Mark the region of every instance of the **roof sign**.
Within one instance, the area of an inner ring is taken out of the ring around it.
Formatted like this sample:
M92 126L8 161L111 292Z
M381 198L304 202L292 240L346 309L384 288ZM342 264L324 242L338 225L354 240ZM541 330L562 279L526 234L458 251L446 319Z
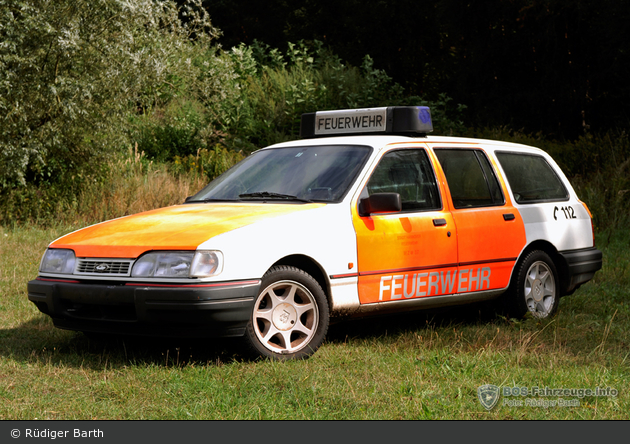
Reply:
M365 134L425 134L433 130L429 108L424 106L399 106L391 107L322 111L302 114L300 133L300 138L321 137L336 135Z

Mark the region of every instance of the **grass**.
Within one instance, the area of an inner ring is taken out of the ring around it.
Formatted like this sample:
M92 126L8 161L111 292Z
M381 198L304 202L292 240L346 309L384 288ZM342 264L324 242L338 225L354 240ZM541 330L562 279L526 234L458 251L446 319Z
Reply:
M414 313L334 324L325 343L311 359L298 362L242 361L236 340L155 340L120 338L94 342L82 334L59 330L27 300L26 282L36 276L40 257L49 241L72 229L71 225L51 228L0 228L0 398L0 419L491 419L629 419L630 404L630 370L629 353L630 307L627 296L630 284L630 235L626 230L598 236L599 246L605 253L604 269L588 284L560 302L560 313L548 322L531 319L520 321L489 317L478 305L440 313ZM584 397L578 407L511 407L503 404L505 397L488 413L477 400L477 387L486 384L509 387L590 388L616 388L618 397Z

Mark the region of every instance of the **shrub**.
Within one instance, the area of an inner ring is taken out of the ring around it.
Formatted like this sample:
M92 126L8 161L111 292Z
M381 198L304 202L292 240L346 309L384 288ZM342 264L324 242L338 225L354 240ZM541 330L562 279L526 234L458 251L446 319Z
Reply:
M451 99L443 93L436 102L426 101L419 97L405 97L403 88L392 80L384 71L374 68L373 60L366 54L360 68L347 65L317 41L310 49L303 41L296 44L289 43L287 51L283 54L278 50L256 41L250 48L244 45L232 49L230 54L243 84L242 105L227 110L226 131L232 135L231 145L250 151L254 148L296 138L299 134L300 114L319 110L404 105L426 105L431 107L437 132L451 133L464 131L464 127L460 120L462 105L450 106Z
M222 121L221 107L236 100L238 91L231 60L211 44L218 31L213 28L198 0L185 1L179 9L174 1L132 0L106 0L95 2L84 0L61 0L53 2L41 2L33 0L0 0L0 182L1 222L50 218L49 206L72 205L80 191L96 183L105 183L121 151L139 139L148 154L157 159L191 154L208 145L209 134L217 135L208 125L209 120ZM168 152L162 153L163 145L168 146Z
M130 120L130 128L131 137L138 146L140 151L145 153L148 158L161 162L169 161L178 156L186 156L195 153L206 145L202 139L201 134L207 118L205 111L198 103L194 102L177 100L172 102L158 112L137 116L133 116Z
M63 181L65 186L78 186L68 178L94 173L94 167L116 151L129 144L128 132L124 131L129 114L150 112L184 93L189 93L206 106L220 102L231 94L222 89L223 80L233 77L233 72L224 60L214 60L210 42L217 33L197 1L188 2L179 10L173 1L131 0L106 0L95 2L84 0L61 0L53 2L41 2L33 0L0 0L0 147L0 186L5 193L8 188L23 186L28 182L53 184Z

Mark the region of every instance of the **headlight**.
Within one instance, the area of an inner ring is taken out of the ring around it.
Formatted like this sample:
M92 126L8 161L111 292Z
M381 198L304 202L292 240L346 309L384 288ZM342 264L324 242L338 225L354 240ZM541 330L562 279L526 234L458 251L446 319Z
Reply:
M136 261L132 270L132 277L157 277L176 278L199 277L207 277L219 274L222 268L222 254L218 251L200 251L196 252L154 252L146 254Z
M72 274L74 271L76 259L74 251L66 249L48 249L43 256L40 266L40 272L64 274Z

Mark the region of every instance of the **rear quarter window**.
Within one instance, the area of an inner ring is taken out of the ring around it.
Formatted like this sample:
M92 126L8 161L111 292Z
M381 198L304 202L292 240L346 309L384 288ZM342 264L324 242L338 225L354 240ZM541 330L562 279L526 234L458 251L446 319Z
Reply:
M527 203L547 202L554 201L564 201L569 199L568 191L556 173L546 160L545 158L539 155L522 153L506 152L496 152L496 155L504 171L511 188L515 201L522 204Z

